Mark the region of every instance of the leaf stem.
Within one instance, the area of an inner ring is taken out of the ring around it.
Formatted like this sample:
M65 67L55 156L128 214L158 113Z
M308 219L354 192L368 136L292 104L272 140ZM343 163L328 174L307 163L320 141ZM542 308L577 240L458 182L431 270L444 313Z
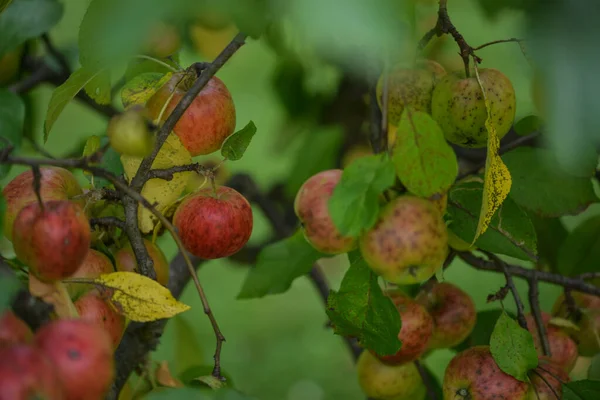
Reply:
M153 57L145 55L140 54L133 56L136 58L144 59L149 60L166 68L170 70L171 72L176 73L180 72L180 71L167 63Z

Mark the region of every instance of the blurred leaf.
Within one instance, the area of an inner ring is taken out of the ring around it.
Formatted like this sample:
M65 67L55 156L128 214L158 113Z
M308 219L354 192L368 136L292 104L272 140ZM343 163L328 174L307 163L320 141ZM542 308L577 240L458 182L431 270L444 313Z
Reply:
M102 70L87 83L84 88L85 91L96 103L104 105L110 104L111 100L111 78L109 70Z
M335 188L328 202L328 207L333 221L341 234L345 236L359 236L363 230L371 228L377 220L380 208L379 201L380 194L394 184L395 178L394 166L387 156L369 155L357 159L344 169L341 179Z
M181 315L176 315L171 322L174 327L174 333L175 337L174 344L174 361L177 371L182 371L203 359L203 354L202 347L199 342L198 335L194 330L191 324Z
M0 52L0 59L7 53L26 41L28 39L35 38L48 31L61 19L63 11L63 5L55 0L14 0L0 15ZM7 4L0 4L1 9Z
M302 230L298 230L294 235L265 247L259 254L255 267L251 268L248 273L237 298L242 299L259 298L268 295L283 293L288 290L295 279L309 273L314 263L319 259L327 256L317 251L306 241Z
M544 218L532 212L528 213L530 219L534 226L536 232L537 242L538 258L541 263L547 263L552 271L557 271L558 254L559 250L569 233L560 218Z
M177 388L172 388L161 387L153 389L153 390L140 398L143 400L209 400L213 399L210 392L189 387Z
M124 172L123 165L120 159L120 154L115 151L112 147L108 147L103 156L101 161L98 166L108 171L117 176L121 176ZM112 183L107 180L103 178L98 177L94 177L94 188L100 188L111 187ZM109 141L108 137L104 135L100 137L101 144L100 147L105 146ZM91 181L91 176L86 176Z
M229 9L237 27L243 32L252 38L257 39L262 36L269 22L269 13L271 9L276 7L269 7L268 0L221 0L221 1L230 3Z
M599 200L594 191L591 178L576 177L568 174L557 167L557 163L550 150L528 147L520 147L503 155L503 159L511 172L513 179L513 184L510 196L519 205L524 208L546 217L556 217L564 215L575 215L584 211L590 204Z
M400 121L396 130L395 140L393 150L393 161L397 175L409 192L421 197L428 197L446 192L454 182L458 173L458 165L455 153L446 140L441 129L434 119L428 113L406 109L402 114Z
M126 272L122 271L108 274L104 274L90 281L90 283L98 285L110 293L110 301L120 313L133 321L140 322L146 322L173 317L173 316L190 309L190 307L180 302L174 298L169 290L154 280L134 272Z
M536 233L527 213L522 210L509 196L491 219L488 230L478 238L475 244L478 248L492 252L511 256L524 260L532 260L536 259L537 250ZM446 218L450 221L448 229L465 242L470 243L474 236L479 218L480 207L483 196L483 182L473 180L460 182L451 189L449 193L447 212Z
M514 124L514 129L517 134L521 136L525 136L540 131L543 125L543 122L540 117L534 115L530 115L522 118Z
M524 9L536 2L542 0L529 0L525 1L521 0L477 0L483 9L486 13L488 17L494 17L501 13L502 11L514 9L519 10Z
M492 333L491 326L494 326L504 311L500 309L495 309L491 310L487 310L478 312L477 315L476 323L470 335L460 344L454 347L453 349L460 352L474 346L485 345L489 345ZM511 318L515 316L511 313L507 313Z
M22 139L23 129L25 118L25 104L19 96L6 89L0 89L0 149L6 148L8 143L16 149L20 147ZM0 179L4 178L11 169L11 165L0 165Z
M600 216L594 216L580 223L568 236L558 251L558 272L561 274L571 276L589 272L597 272L600 264Z
M182 387L184 386L178 379L174 378L171 372L167 361L162 361L156 369L155 374L156 381L162 386L171 387Z
M357 338L362 346L381 355L389 355L394 354L400 349L402 344L398 337L401 326L400 314L391 299L383 293L378 283L378 277L368 266L357 251L349 254L351 264L342 281L339 291L331 290L327 302L326 312L331 320L336 334L344 336Z
M139 75L149 73L157 73L164 75L168 73L172 73L172 70L152 60L135 58L128 63L124 78L127 82ZM179 56L179 52L167 59L159 59L163 62L178 70Z
M498 319L490 338L490 350L494 359L502 371L525 383L528 379L527 374L529 370L537 367L538 363L538 356L534 344L533 337L529 331L520 327L516 321L503 312Z
M588 371L587 375L588 379L600 381L600 353L598 353L592 358Z
M179 378L185 385L195 387L202 387L207 386L197 379L200 377L211 375L214 367L213 365L197 365L188 368L180 374L179 373ZM230 374L223 370L221 370L221 374L226 380L227 386L231 388L234 387L233 379Z
M70 77L61 85L54 89L50 100L48 106L44 128L44 141L45 143L54 124L68 103L85 87L94 80L94 78L102 71L93 70L82 67L72 73Z
M221 151L221 155L228 160L235 161L241 159L255 134L257 129L253 121L250 121L245 127L229 136L222 145Z
M145 104L154 94L162 86L172 77L172 73L165 74L153 72L146 73L143 73L128 80L121 90L121 98L123 106L127 108L132 105L139 104Z
M296 118L307 117L317 110L320 103L313 95L308 92L305 85L305 81L307 77L306 69L300 60L296 57L287 56L283 58L279 59L273 73L273 86L282 104L291 118Z
M337 126L315 127L305 134L301 148L296 153L296 159L286 180L285 192L289 198L294 198L299 189L305 181L318 172L334 168L337 155L344 139L343 128Z
M88 157L92 155L98 151L100 149L101 145L101 141L100 137L96 135L92 135L86 141L82 155L84 157Z
M5 274L3 270L0 276L0 313L3 313L6 309L10 307L14 297L18 291L22 287L20 281L11 273L6 273Z
M2 13L7 6L13 1L11 0L0 0L0 13Z
M600 398L600 381L594 380L581 380L562 384L562 389L563 395L562 400L596 400Z

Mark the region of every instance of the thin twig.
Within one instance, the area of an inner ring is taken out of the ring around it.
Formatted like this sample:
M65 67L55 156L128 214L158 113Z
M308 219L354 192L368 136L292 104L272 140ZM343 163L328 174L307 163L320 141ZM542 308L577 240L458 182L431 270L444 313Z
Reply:
M106 216L104 217L91 218L89 222L91 226L113 227L117 227L125 231L125 221L117 217L113 216Z
M523 303L509 271L508 271L506 263L494 254L489 252L485 252L488 257L492 259L499 268L504 273L507 285L510 289L513 295L514 300L517 308L517 319L519 323L522 328L527 329L527 324L525 316L524 307Z
M531 312L534 318L538 334L542 347L544 355L548 356L552 356L550 345L548 339L546 328L542 317L542 313L540 308L539 297L538 282L535 276L534 278L528 280L529 285L528 298L530 304ZM533 327L530 328L533 330Z
M439 400L436 394L435 389L431 381L432 378L427 371L422 365L418 359L413 362L417 369L426 388L427 392L427 397L431 400Z
M497 40L486 43L472 49L475 51L482 49L491 45L502 43L514 42L519 43L523 42L523 39L512 38L508 39Z

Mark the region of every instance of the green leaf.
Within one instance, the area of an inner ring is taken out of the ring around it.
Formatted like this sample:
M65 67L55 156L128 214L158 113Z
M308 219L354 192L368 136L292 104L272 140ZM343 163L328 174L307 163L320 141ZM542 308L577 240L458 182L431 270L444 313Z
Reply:
M124 173L122 162L121 164L120 154L115 151L112 147L108 147L103 156L101 162L97 165L102 168L112 173L113 175L120 176ZM113 185L107 180L103 178L98 177L94 177L94 187L99 188L112 187ZM100 147L104 146L109 143L109 138L105 135L103 135L99 137L100 139ZM91 176L85 175L91 182Z
M11 0L0 0L0 13L2 13L7 6L13 1Z
M96 135L91 135L86 141L82 155L84 157L88 157L92 155L98 151L100 149L101 145L101 139L100 137Z
M375 224L380 210L379 195L394 184L395 176L394 166L386 156L371 155L356 159L345 169L328 202L328 207L333 221L341 234L345 236L359 236L363 230L369 229Z
M537 251L535 229L528 216L509 196L494 215L487 230L476 240L475 246L488 251L507 255L525 260L535 260ZM459 183L452 188L449 193L446 218L450 221L448 228L457 236L468 243L472 241L477 227L483 194L483 184L477 177L477 180L465 181Z
M129 81L141 74L152 73L157 73L164 75L173 71L170 69L152 60L139 58L134 58L129 62L124 75L125 80ZM180 62L180 57L178 52L169 58L160 60L175 69L179 69L178 63Z
M257 129L252 120L245 127L229 136L222 145L221 151L221 155L228 160L235 161L241 159L255 134Z
M502 158L509 169L513 180L510 196L519 205L540 215L548 217L556 217L564 215L576 215L586 210L589 205L599 200L594 191L591 178L576 177L565 172L559 168L556 160L550 151L545 149L526 147L521 147L504 154Z
M390 298L384 295L379 285L377 276L368 266L362 257L356 257L356 251L350 254L351 264L342 281L339 291L330 291L327 303L326 312L333 324L335 333L344 336L357 338L362 346L372 350L381 355L389 355L394 354L400 349L402 344L398 337L401 326L401 322L399 312Z
M197 379L204 376L212 375L211 374L215 365L195 365L187 368L178 376L180 381L187 386L196 387L205 387L205 384ZM235 387L233 380L231 376L227 371L221 370L221 375L226 379L227 385L229 388ZM186 345L183 342L182 345Z
M592 380L581 380L567 383L562 385L563 396L562 399L565 400L596 400L600 398L600 381Z
M0 273L0 315L6 309L10 307L14 297L19 289L21 288L21 284L19 280L11 273Z
M0 59L8 52L14 49L29 39L37 37L51 29L61 19L63 12L63 5L55 0L14 0L0 15L0 55Z
M52 95L48 106L44 128L44 142L47 141L50 132L54 124L68 103L87 85L94 81L94 78L102 71L93 70L82 67L71 74L71 76L60 86L55 89Z
M110 104L111 100L111 78L109 70L102 70L87 83L84 88L85 92L97 103L103 105Z
M424 112L405 110L398 125L393 150L393 161L397 175L409 192L421 197L428 197L446 192L454 182L458 173L458 165L455 153L447 142L441 129L435 120L428 114Z
M20 148L21 143L25 118L25 105L22 98L6 89L0 89L0 149L5 148L9 144L16 149ZM5 177L11 169L11 165L0 165L0 179Z
M588 379L596 380L600 381L600 353L598 353L592 358L587 374Z
M534 115L530 115L522 118L514 124L514 129L517 134L521 136L525 136L541 130L543 125L543 122L540 117Z
M267 246L260 252L255 266L249 270L240 292L236 298L241 299L258 298L268 295L283 293L288 290L295 279L309 273L315 262L319 259L327 256L315 250L305 239L303 233L300 229L292 236Z
M196 363L203 358L203 352L202 347L199 342L198 336L191 325L182 314L174 317L171 322L174 328L175 339L174 350L174 364L178 372L179 371L183 371Z
M132 105L137 104L145 104L150 97L171 77L171 74L165 74L153 72L146 73L143 73L134 77L125 84L121 90L121 98L124 108L127 108Z
M528 380L527 375L528 371L538 366L538 358L532 335L528 330L521 328L516 321L503 312L496 323L490 339L490 350L494 359L502 371L524 382Z
M474 346L485 345L489 345L492 332L489 328L494 325L505 311L498 309L496 309L482 311L477 313L476 323L470 335L461 343L453 348L458 352L462 351ZM507 313L512 317L514 316L510 313Z
M558 265L558 252L569 233L560 218L544 218L532 212L528 212L529 216L534 226L536 231L538 255L539 262L546 265L553 271L557 271Z
M190 387L175 388L161 387L157 387L142 397L143 400L210 400L214 398L208 390L202 390Z
M304 182L318 172L334 168L336 159L344 139L344 130L338 125L332 126L316 127L304 135L302 146L296 153L296 158L294 163L286 180L285 192L289 198L294 198L296 194Z
M576 275L588 272L597 272L600 264L600 216L593 216L579 224L568 236L558 251L558 272L564 275Z

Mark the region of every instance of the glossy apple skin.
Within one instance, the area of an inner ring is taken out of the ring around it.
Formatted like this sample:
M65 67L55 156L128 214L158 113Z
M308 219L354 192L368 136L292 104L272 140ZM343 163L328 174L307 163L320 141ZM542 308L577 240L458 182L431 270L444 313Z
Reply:
M401 364L413 361L417 359L427 350L429 341L433 332L433 320L424 307L399 290L394 289L386 292L396 306L401 316L402 325L398 337L402 343L402 347L396 354L383 356L375 354L377 357L386 363L391 364Z
M343 172L341 169L333 169L320 172L309 178L300 188L295 198L294 209L297 216L302 224L305 238L315 249L325 254L341 254L352 250L358 246L354 238L341 235L334 223L331 217L328 206L328 202L331 197L336 186L340 180Z
M114 272L114 267L111 261L105 254L93 249L89 249L83 261L76 271L71 276L71 278L96 278L103 274L106 274ZM85 293L91 290L91 286L86 284L70 283L64 283L70 295L71 299L75 300Z
M544 356L540 356L538 367L534 370L536 371L528 374L531 380L527 400L554 400L558 398L562 400L562 382L567 383L571 381L568 373L560 366L551 361L550 359Z
M211 188L202 189L184 200L177 209L173 218L173 224L177 229L184 246L191 254L204 259L213 259L227 257L239 251L248 241L252 233L253 223L252 209L248 201L237 191L229 187L221 186L216 189L216 197Z
M96 288L95 289L88 292L78 299L74 304L79 314L80 318L92 322L106 331L110 336L114 349L116 349L121 340L125 327L125 317L117 312Z
M16 177L9 182L3 190L3 194L7 204L4 220L4 234L10 240L12 240L13 223L17 215L22 208L32 203L37 202L37 198L33 188L34 177L32 170L28 170L16 176ZM56 200L66 200L83 193L81 188L74 175L69 171L65 169L57 167L45 167L40 168L41 178L40 194L43 201Z
M46 400L64 400L64 395L63 390L54 367L48 358L47 358L36 348L29 345L17 344L10 347L0 348L0 399L5 400L28 400L38 398Z
M59 280L71 276L80 266L88 253L91 240L90 225L82 208L78 204L64 200L62 201L49 201L44 203L44 210L37 202L29 205L22 209L15 220L13 228L15 253L19 259L29 266L31 271L41 279L46 281Z
M113 353L113 344L109 335L105 330L93 323L82 319L61 319L49 323L40 328L36 334L34 342L42 354L49 358L57 372L65 393L63 400L91 400L102 399L106 394L115 376Z
M414 298L418 303L423 305L432 317L434 326L432 337L429 342L429 349L449 348L456 346L467 338L472 331L476 323L477 315L476 308L471 296L455 285L445 282L440 283L436 283L427 290L423 290Z
M550 360L554 363L562 368L568 373L573 369L579 355L576 343L568 334L556 326L548 324L552 316L548 313L542 312L542 319L545 327L551 354ZM531 332L534 339L534 343L539 356L544 356L543 348L540 340L536 323L533 315L529 314L526 317L528 330Z
M403 195L389 202L381 211L376 224L359 238L359 247L366 262L375 272L389 282L400 284L411 284L423 282L433 276L437 270L441 268L448 252L448 236L445 222L434 204L429 200L409 195Z
M488 346L475 346L457 354L450 362L445 372L443 384L443 391L444 399L467 400L527 400L528 384L520 381L505 373L499 368L493 358Z
M11 310L6 310L0 317L0 348L7 347L18 344L26 344L32 341L33 335L32 331L28 325L14 314Z
M157 245L146 239L143 239L144 244L149 255L153 262L153 266L156 273L156 278L157 282L164 286L167 286L169 279L169 274L170 268L169 263L161 249ZM130 243L121 249L114 255L117 269L119 271L126 271L139 273L137 261Z
M562 293L557 299L552 310L553 315L564 318L569 318L579 326L580 331L572 333L572 337L578 345L579 355L587 357L592 357L600 351L600 344L595 333L600 332L600 297L595 296L579 292L571 292L576 305L581 310L581 319L571 315Z
M234 132L236 123L236 113L234 103L229 91L223 82L218 77L212 77L176 124L173 131L180 139L185 148L194 156L210 154L220 149L225 139ZM172 93L174 94L162 117L162 123L169 116L186 92L186 88L184 83L177 85L182 79L182 75L177 73L149 99L146 105L153 119L157 118Z

